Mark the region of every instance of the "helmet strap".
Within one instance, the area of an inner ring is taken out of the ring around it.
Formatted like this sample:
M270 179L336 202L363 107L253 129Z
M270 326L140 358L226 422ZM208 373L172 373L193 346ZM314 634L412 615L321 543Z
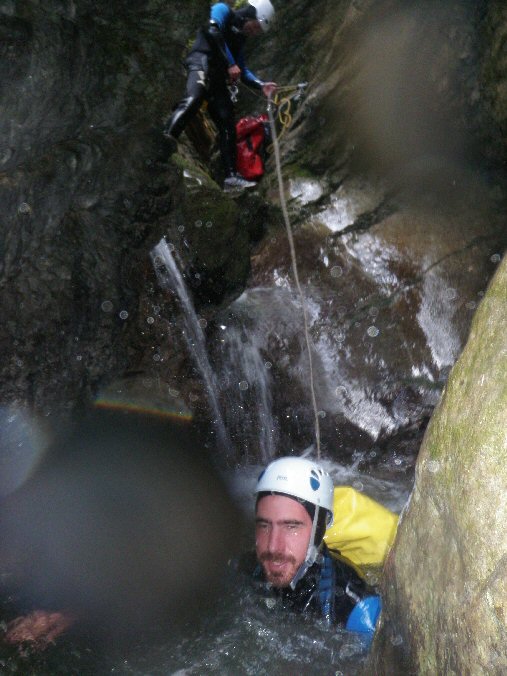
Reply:
M313 519L312 528L307 551L305 559L301 565L290 583L290 587L293 591L297 584L304 576L309 568L315 563L319 550L315 543L315 538L320 508L317 504L315 507L315 513Z

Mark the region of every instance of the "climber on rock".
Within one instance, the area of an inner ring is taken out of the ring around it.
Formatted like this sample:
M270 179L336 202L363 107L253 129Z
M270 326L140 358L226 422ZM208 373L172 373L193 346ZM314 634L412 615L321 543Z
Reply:
M269 0L251 0L243 7L235 11L225 2L216 3L212 6L208 25L200 30L186 60L187 75L186 96L177 103L164 127L164 136L170 141L172 152L176 147L176 141L192 117L196 115L203 101L207 100L209 113L218 130L220 154L225 174L224 191L254 187L256 183L244 179L236 170L236 136L233 103L229 86L234 86L239 80L251 88L261 91L267 98L276 88L275 82L264 82L250 71L245 64L243 47L247 37L258 35L268 30L274 18L274 8Z

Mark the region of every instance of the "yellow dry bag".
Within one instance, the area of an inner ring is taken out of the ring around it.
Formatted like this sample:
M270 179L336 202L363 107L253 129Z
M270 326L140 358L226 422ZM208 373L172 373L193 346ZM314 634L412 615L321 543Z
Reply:
M324 536L324 540L331 553L336 552L358 566L378 566L382 565L395 538L398 522L397 515L364 494L348 486L336 486L334 490L333 508L334 512L334 521L332 526L328 528Z

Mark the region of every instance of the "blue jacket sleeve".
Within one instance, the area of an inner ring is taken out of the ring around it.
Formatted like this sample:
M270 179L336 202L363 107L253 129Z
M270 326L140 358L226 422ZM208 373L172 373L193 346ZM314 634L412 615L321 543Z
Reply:
M368 596L357 603L349 615L346 625L346 629L353 632L357 632L364 635L370 640L373 638L377 621L381 611L381 600L379 596Z
M241 51L237 57L237 64L241 70L241 80L247 85L253 88L261 89L264 84L265 83L246 67L244 59L243 51Z

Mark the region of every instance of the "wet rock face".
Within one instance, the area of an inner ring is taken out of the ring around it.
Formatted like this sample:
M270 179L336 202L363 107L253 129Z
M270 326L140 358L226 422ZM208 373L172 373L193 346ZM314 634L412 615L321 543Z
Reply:
M502 220L483 193L480 208L472 208L471 204L451 213L425 213L409 207L401 207L364 230L352 227L345 234L332 232L320 223L318 213L299 227L295 237L297 262L308 314L313 356L313 371L322 442L326 452L342 457L357 451L371 451L376 444L393 446L393 437L423 428L438 400L447 377L464 344L472 317L502 251ZM214 356L226 396L230 430L235 428L250 454L260 445L263 458L282 448L303 449L312 442L313 423L302 307L293 280L286 233L278 232L263 242L255 256L248 290L217 318L220 328L214 338L221 346ZM254 435L250 440L247 431L266 428L273 430L269 445Z
M504 159L507 151L505 139L507 130L507 61L503 47L507 34L507 10L504 3L497 1L489 3L483 15L482 30L483 49L482 68L484 102L488 109L495 124L491 130L497 139L501 138L502 142L491 149L497 157Z
M165 232L176 233L180 222L174 206L196 201L183 184L181 168L167 161L168 157L158 130L185 83L180 62L188 37L208 11L201 2L79 2L19 3L12 0L0 7L2 118L0 122L0 197L3 225L0 241L0 284L2 288L0 346L2 353L0 400L4 403L29 404L42 413L75 405L76 401L90 399L99 383L132 368L144 348L134 329L141 288L145 285L147 253ZM209 265L212 276L218 265L223 283L216 295L232 289L248 268L248 251L243 256L234 254L234 269L229 276L227 254ZM228 210L226 221L227 235L241 231L235 210ZM212 238L208 249L213 253L215 241L222 250L224 236ZM223 199L215 185L214 201Z
M387 611L374 650L375 674L399 673L389 667L399 662L398 650L408 657L411 669L402 673L473 673L504 674L507 666L504 644L507 627L507 599L504 574L507 551L505 494L506 490L505 461L506 452L505 421L507 416L505 305L507 290L507 266L504 261L494 278L474 320L468 342L450 377L442 400L431 421L418 459L415 488L401 524L395 547L388 562L385 589Z

